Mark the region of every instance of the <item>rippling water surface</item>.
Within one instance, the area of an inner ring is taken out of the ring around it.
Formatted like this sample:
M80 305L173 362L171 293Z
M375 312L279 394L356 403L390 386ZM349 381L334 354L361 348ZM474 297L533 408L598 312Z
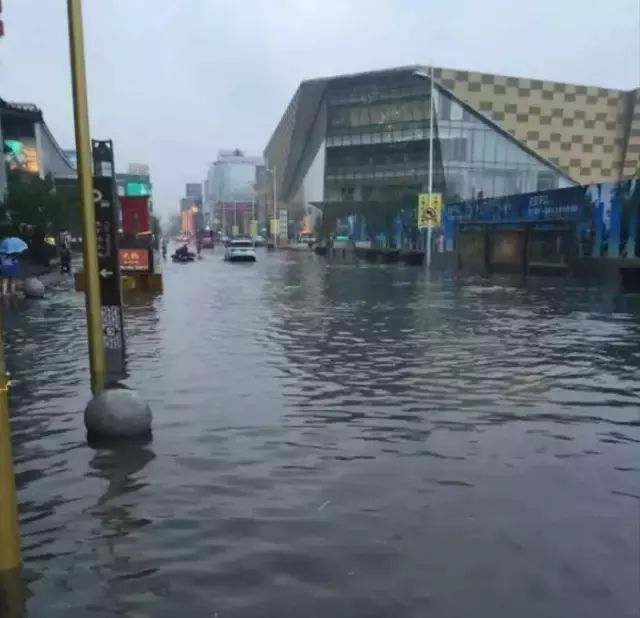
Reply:
M144 395L154 410L153 442L107 449L87 446L81 412L89 396L83 299L61 282L44 302L19 304L7 310L8 361L14 380L11 403L30 617L363 617L611 618L638 616L640 604L640 302L599 291L546 283L430 278L419 268L330 265L311 255L261 254L256 265L225 265L218 250L199 263L166 266L164 296L137 299L127 307L130 384Z

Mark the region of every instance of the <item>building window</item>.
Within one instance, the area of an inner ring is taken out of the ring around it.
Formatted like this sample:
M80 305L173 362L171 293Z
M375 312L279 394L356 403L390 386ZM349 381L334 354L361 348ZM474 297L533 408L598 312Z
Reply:
M438 111L438 117L443 120L447 120L451 119L451 99L446 95L440 97L440 108Z
M556 185L556 178L554 173L546 171L538 172L537 177L536 191L542 191L554 189Z

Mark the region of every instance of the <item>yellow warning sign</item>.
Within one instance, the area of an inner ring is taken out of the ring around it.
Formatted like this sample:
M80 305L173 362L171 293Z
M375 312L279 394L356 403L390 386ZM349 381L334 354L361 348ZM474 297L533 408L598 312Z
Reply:
M441 221L442 201L442 193L437 193L429 194L421 192L418 196L418 228L422 229L439 226Z

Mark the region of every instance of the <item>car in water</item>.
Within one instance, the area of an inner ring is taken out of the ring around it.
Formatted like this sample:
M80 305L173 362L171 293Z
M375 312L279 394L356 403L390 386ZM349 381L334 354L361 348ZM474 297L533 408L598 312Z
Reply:
M214 241L214 235L213 231L206 230L204 231L198 232L197 237L201 244L201 249L213 249L215 244Z
M225 250L224 257L225 261L233 262L234 261L256 261L256 254L254 242L249 238L233 238L228 241Z

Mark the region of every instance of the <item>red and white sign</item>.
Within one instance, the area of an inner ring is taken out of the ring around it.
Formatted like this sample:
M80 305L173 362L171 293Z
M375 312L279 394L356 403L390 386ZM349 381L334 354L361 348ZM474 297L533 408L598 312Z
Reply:
M119 248L119 263L122 271L140 271L149 272L149 251L146 249L134 248L130 249L124 248Z

